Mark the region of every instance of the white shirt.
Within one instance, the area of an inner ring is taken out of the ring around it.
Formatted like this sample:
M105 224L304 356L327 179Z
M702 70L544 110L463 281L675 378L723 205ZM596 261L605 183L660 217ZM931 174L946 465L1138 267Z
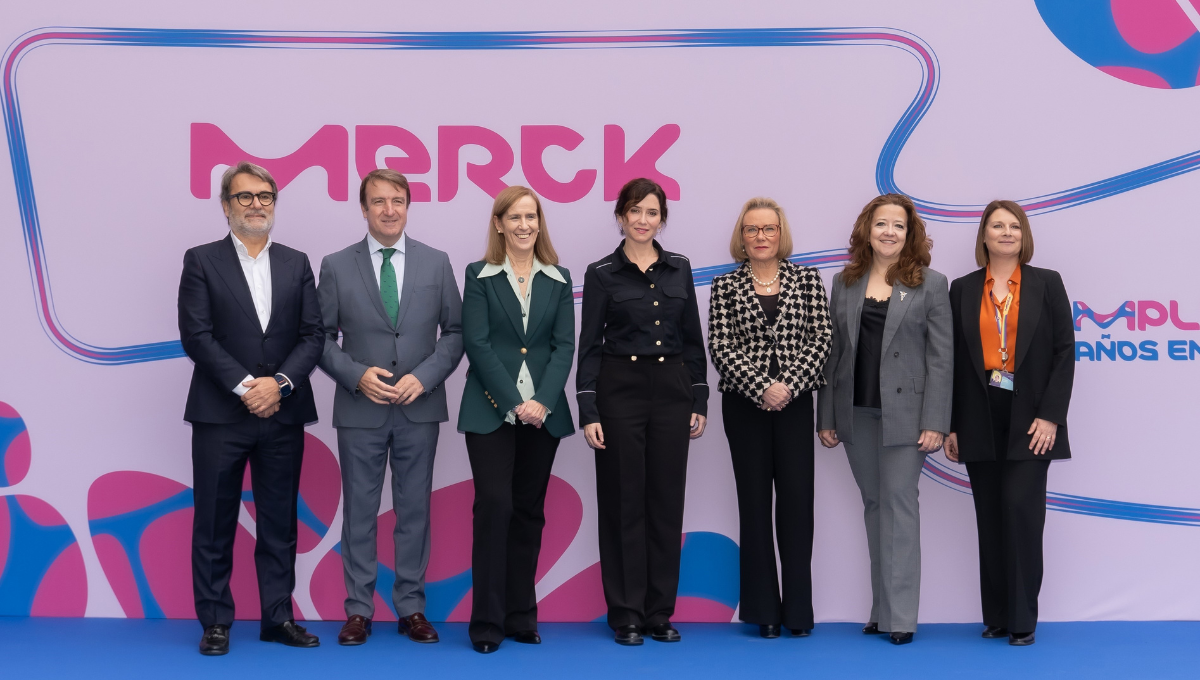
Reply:
M528 320L534 277L540 272L566 285L565 280L555 266L544 264L534 258L526 288L525 295L521 294L520 284L507 256L503 265L486 264L476 278L483 278L504 272L521 306L523 330L527 331ZM523 400L527 401L533 398L535 391L533 380L525 362L523 361L519 372L516 386ZM515 424L517 419L513 410L506 414L505 422ZM551 411L547 408L547 417Z
M266 244L256 257L251 257L245 244L231 231L232 241L249 288L261 328L265 332L270 320L272 309L272 290L271 267L269 251L273 242L268 234ZM241 383L255 379L253 375L247 375L232 391L241 398L250 389Z
M397 294L397 301L401 299L405 267L406 235L402 233L400 239L391 247L395 249L390 259L396 274ZM375 277L377 282L377 286L381 285L381 271L384 258L381 250L386 247L377 241L369 232L366 240L369 248Z

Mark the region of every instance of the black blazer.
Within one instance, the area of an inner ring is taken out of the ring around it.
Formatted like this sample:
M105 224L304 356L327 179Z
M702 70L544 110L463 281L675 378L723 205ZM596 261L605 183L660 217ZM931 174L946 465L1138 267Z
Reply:
M230 235L224 239L189 249L185 254L178 298L178 319L183 349L195 364L183 418L190 422L226 424L237 422L246 417L249 411L232 389L249 375L260 378L283 372L293 383L294 391L281 401L280 410L273 417L283 424L300 425L318 420L309 377L321 354L324 342L321 315L312 271L306 254L275 242L271 246L272 313L266 332L262 330L248 285Z
M1060 275L1052 270L1037 268L1026 264L1021 266L1021 285L1014 367L1014 387L1007 460L1067 459L1071 457L1067 421L1074 371L1074 331L1069 300ZM954 324L954 393L951 428L957 434L961 462L996 461L979 323L986 273L985 267L954 280L949 288ZM1035 457L1029 447L1031 437L1027 433L1035 417L1058 424L1054 448L1043 455Z

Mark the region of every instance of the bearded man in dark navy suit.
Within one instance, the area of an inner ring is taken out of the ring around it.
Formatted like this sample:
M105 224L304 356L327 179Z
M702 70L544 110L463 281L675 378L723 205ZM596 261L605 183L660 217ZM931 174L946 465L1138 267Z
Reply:
M179 326L183 348L195 365L183 418L192 424L194 508L192 567L196 613L204 629L199 651L206 655L227 654L234 607L230 581L244 474L248 463L251 470L257 534L255 561L261 605L261 639L296 647L317 647L320 640L295 623L292 608L297 538L297 505L305 425L318 419L309 378L321 355L324 338L313 273L306 254L271 241L277 184L263 167L242 161L222 176L221 201L231 232L224 239L190 249L185 254L178 301Z

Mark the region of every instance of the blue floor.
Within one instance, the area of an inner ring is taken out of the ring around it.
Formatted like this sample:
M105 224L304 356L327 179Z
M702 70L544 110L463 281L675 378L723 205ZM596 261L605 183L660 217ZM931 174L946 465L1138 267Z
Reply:
M308 628L322 637L322 647L308 651L257 641L257 623L241 622L234 626L229 656L202 658L195 649L201 631L196 621L93 619L33 619L0 617L0 677L24 680L30 678L204 678L214 680L241 678L432 678L485 677L489 680L545 678L739 678L757 674L765 678L957 678L997 678L1027 680L1038 678L1200 678L1200 622L1147 622L1043 623L1039 627L1034 647L1010 648L1005 640L981 640L979 624L922 625L913 644L897 648L880 637L861 636L858 624L821 624L810 638L762 640L754 627L734 624L679 624L683 642L669 645L650 641L638 649L614 645L604 624L542 624L543 645L527 646L507 641L496 654L485 656L471 651L464 624L439 624L442 643L420 646L398 636L392 626L381 626L366 646L345 649L335 644L340 622L314 622Z

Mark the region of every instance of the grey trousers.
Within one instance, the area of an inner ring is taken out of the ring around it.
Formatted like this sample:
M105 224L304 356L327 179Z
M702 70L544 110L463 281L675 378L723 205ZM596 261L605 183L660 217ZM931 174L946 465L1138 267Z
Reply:
M871 566L872 604L870 622L878 622L879 630L887 632L916 632L920 591L920 526L918 484L925 456L916 446L881 446L881 409L854 407L853 444L844 443L850 466L861 493Z
M425 611L425 574L430 554L430 506L433 466L440 423L419 423L408 420L399 407L392 407L387 423L378 428L338 428L337 433L342 480L343 514L341 550L347 594L345 610L348 617L356 614L371 618L374 613L374 594L377 576L377 520L386 465L390 462L392 474L391 488L396 521L393 535L395 580L391 597L400 618Z

